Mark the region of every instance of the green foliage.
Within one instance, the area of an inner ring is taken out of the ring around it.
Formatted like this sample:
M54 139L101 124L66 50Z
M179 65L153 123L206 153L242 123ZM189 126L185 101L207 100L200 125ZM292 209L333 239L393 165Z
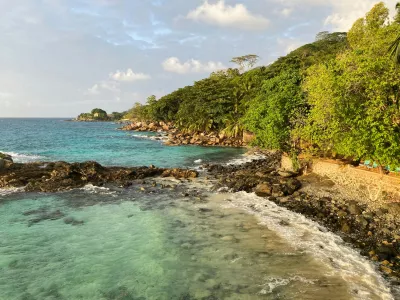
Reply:
M280 75L265 81L259 95L251 102L250 107L246 113L244 120L245 128L256 134L256 144L260 146L272 149L286 150L290 149L290 132L292 128L290 121L297 110L304 105L304 98L300 86L301 77L298 70L294 69L283 71Z
M96 108L91 111L91 115L92 115L94 120L101 120L105 121L109 120L107 113L107 112L99 108Z
M367 14L366 18L357 21L349 33L349 40L352 48L338 56L337 59L327 64L320 64L309 68L306 79L303 85L311 109L304 124L297 127L293 132L296 137L302 139L304 147L318 150L326 154L336 154L357 160L362 159L372 159L383 164L400 165L400 120L399 116L400 84L400 74L385 51L398 30L398 24L388 24L388 11L381 2Z
M231 62L232 62L238 65L240 70L242 71L246 69L250 69L254 67L254 65L258 62L259 58L259 56L254 54L248 54L250 55L246 55L232 58Z
M99 108L95 108L89 113L81 113L77 118L78 120L85 121L117 121L122 119L125 114L125 112L122 113L114 112L108 116L107 112Z

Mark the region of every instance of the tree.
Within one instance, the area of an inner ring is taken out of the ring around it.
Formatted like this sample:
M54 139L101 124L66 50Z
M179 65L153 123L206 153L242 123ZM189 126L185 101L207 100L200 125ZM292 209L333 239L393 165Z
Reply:
M400 24L400 3L399 1L396 5L396 11L395 22L399 24Z
M299 126L293 133L303 140L303 147L307 145L325 154L337 154L354 160L371 159L383 165L388 164L393 166L400 165L400 120L399 116L400 86L400 74L385 51L390 41L398 29L398 25L386 22L388 19L387 8L380 2L363 18L356 21L349 33L350 44L352 48L337 56L336 60L327 63L312 66L307 72L307 76L303 86L311 109L304 124Z
M259 60L259 56L258 55L250 54L248 55L246 55L232 58L231 62L236 63L239 67L240 71L242 71L242 72L246 69L251 69L258 61Z
M244 118L244 124L245 128L256 134L256 141L257 145L271 149L290 151L290 143L290 133L292 128L291 123L292 115L302 106L304 106L304 98L300 86L301 77L298 70L294 69L287 69L279 75L264 82L262 89L258 97L253 100Z
M391 45L390 44L389 51L390 55L392 58L396 63L396 64L400 65L400 31L397 37ZM400 2L396 4L397 15L396 13L395 22L398 24L400 24Z
M93 119L98 120L108 120L108 117L107 112L99 108L96 108L92 110L91 113L93 117Z
M315 41L319 41L324 40L329 37L329 31L321 31L323 32L319 32L316 36Z

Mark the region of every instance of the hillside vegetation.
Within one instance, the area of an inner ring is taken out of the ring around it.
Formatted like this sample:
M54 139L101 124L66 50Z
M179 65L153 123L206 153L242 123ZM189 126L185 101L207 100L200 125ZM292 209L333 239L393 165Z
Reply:
M126 112L121 113L117 112L112 112L111 114L107 114L107 112L99 108L95 108L89 113L82 113L75 119L79 121L84 121L88 122L93 121L117 121L121 120L126 113Z
M377 3L365 17L356 21L348 33L334 33L322 32L318 34L315 42L301 47L270 65L255 68L244 72L244 66L238 58L232 60L240 64L239 69L229 69L212 73L209 77L177 90L157 100L154 96L149 97L146 105L135 104L125 117L151 121L174 122L182 131L191 132L221 131L230 136L241 136L244 130L253 132L256 137L254 144L265 148L282 150L296 155L302 152L308 152L319 155L348 158L355 160L367 159L389 165L400 165L400 76L399 67L390 55L389 49L400 33L400 22L399 11L394 20L389 19L389 9L382 3Z

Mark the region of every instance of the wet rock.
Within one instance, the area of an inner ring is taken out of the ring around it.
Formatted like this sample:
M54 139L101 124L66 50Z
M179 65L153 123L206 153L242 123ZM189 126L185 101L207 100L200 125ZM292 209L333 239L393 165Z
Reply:
M261 183L260 185L259 183L255 189L255 192L257 196L261 197L265 197L273 195L272 194L272 188L270 184L266 183Z
M351 228L349 224L345 222L344 222L341 227L341 231L344 233L348 233L347 234L351 232Z
M206 208L199 208L199 210L198 211L202 213L212 212L212 209Z
M358 216L357 215L356 220L360 225L363 229L366 229L367 228L369 224L367 220L362 216Z
M10 167L13 163L13 160L11 156L7 154L1 153L0 151L0 170L6 169Z
M353 201L349 203L347 209L348 210L350 214L355 215L360 215L362 212L356 201Z
M66 215L64 213L59 210L55 210L57 211L47 212L40 215L36 218L29 220L28 225L29 226L31 226L40 222L47 220L57 220L62 218Z
M151 167L136 167L132 168L114 167L110 167L106 168L95 162L74 163L60 162L47 163L44 168L43 163L31 163L23 164L15 163L6 168L0 169L0 188L25 187L25 191L30 192L54 192L80 188L88 184L92 184L100 187L106 183L113 183L123 187L127 187L132 184L132 180L141 179L158 176L172 176L176 178L194 178L198 176L197 172L193 170L175 169L166 169Z
M291 195L296 191L300 189L301 187L302 186L300 181L294 178L290 178L286 183L287 190L287 194L290 195Z
M278 172L279 176L286 178L289 178L297 176L298 174L293 172L287 171L282 171L284 170L279 171L278 169Z
M186 178L184 179L191 178L197 178L198 176L198 172L193 170L172 169L167 169L160 175L163 177L174 177L178 179L181 178Z
M280 222L279 220L279 225L284 226L290 226L290 223L288 221L282 220Z
M73 226L82 225L84 224L84 221L80 220L76 220L75 218L71 217L66 217L68 218L64 218L64 222L65 224L69 224Z
M285 194L283 187L279 184L274 184L272 187L272 196L277 197L283 197Z
M393 246L385 245L381 245L375 251L380 260L389 260L393 257L396 256L396 252Z

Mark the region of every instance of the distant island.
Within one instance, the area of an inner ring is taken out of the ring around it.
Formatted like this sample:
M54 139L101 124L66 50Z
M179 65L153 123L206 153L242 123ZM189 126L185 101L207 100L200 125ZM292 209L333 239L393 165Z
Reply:
M95 108L89 113L82 113L73 121L89 122L104 121L102 122L111 121L120 121L124 119L124 114L125 116L126 112L113 112L109 114L104 110L99 108Z

